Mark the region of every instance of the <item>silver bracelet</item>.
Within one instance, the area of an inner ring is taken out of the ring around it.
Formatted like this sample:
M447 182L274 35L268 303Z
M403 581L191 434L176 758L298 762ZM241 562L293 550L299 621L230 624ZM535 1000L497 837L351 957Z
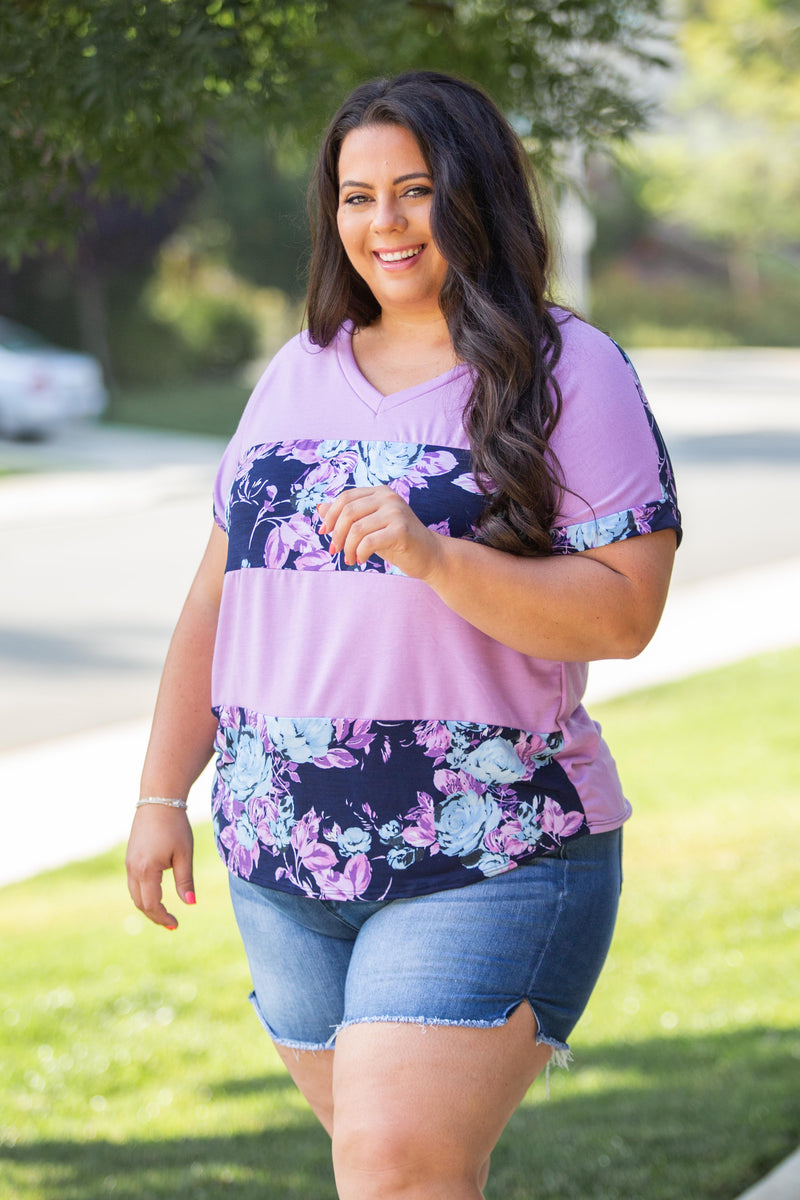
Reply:
M135 806L137 809L145 805L150 805L155 804L185 810L187 809L187 801L175 798L151 797L139 798Z

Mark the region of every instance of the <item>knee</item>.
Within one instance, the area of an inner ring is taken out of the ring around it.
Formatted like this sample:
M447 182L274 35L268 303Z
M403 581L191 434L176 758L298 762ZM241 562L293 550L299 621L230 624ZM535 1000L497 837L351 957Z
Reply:
M449 1145L446 1139L433 1139L423 1131L377 1116L370 1116L353 1125L334 1120L333 1163L340 1200L428 1200L434 1187L437 1195L480 1195L476 1188L483 1164L472 1163L468 1146Z

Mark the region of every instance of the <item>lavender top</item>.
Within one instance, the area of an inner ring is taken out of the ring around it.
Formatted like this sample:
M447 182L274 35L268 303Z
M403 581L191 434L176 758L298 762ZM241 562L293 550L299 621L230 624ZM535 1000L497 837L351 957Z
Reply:
M475 485L461 416L472 382L464 365L426 383L383 397L358 371L347 326L322 350L301 334L280 350L258 383L218 469L214 516L228 536L229 547L213 666L212 702L219 721L213 812L218 848L230 871L261 885L322 898L365 899L408 896L454 887L513 868L575 837L619 826L630 815L610 752L581 704L588 666L535 659L498 643L453 613L424 583L405 576L377 557L349 568L320 535L316 504L347 487L387 484L398 492L426 525L447 536L470 537L484 502ZM563 396L563 414L551 442L568 485L552 535L555 553L571 553L657 530L680 527L670 460L630 362L612 340L576 318L564 316L563 353L556 372Z

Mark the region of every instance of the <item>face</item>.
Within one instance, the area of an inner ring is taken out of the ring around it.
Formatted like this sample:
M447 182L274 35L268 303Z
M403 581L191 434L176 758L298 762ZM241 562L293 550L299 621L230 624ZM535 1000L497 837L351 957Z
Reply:
M434 183L415 137L404 127L383 124L366 126L351 131L342 142L339 160L339 202L337 221L342 244L353 267L368 285L383 311L412 316L440 316L438 299L448 266L433 242L430 223Z

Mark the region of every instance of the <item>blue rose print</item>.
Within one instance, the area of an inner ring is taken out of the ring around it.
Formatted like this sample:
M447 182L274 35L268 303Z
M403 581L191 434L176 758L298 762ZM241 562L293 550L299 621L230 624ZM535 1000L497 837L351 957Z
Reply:
M417 859L419 855L419 851L410 846L396 846L389 849L386 856L388 864L393 870L404 870L411 866Z
M354 484L359 487L384 485L399 478L424 455L425 449L423 445L385 441L358 442L359 459L353 472Z
M525 774L525 767L509 740L497 737L483 742L463 759L463 767L474 779L484 782L496 781L502 783L512 783L523 778Z
M370 850L372 843L372 838L368 831L357 827L350 827L342 832L337 839L337 844L341 854L346 857L361 853L366 853Z
M588 831L576 791L558 761L564 738L560 730L538 733L463 721L371 722L364 719L267 717L250 710L225 706L219 709L217 780L213 795L213 815L218 847L231 872L254 882L324 899L375 899L412 894L418 872L426 875L431 858L443 856L439 873L457 887L471 877L496 875ZM380 795L379 772L386 761L396 763L408 802Z
M260 737L255 729L246 725L238 730L228 730L228 749L233 761L224 764L219 768L219 772L234 799L244 802L255 796L269 795L272 782L272 764Z
M293 719L289 718L267 717L266 722L267 733L276 751L284 757L297 764L306 763L325 756L333 738L334 733L332 721L324 718Z
M442 853L448 856L464 856L474 852L480 845L485 835L496 827L502 818L502 811L497 801L488 795L480 796L473 790L449 796L435 807L435 827L438 843Z

